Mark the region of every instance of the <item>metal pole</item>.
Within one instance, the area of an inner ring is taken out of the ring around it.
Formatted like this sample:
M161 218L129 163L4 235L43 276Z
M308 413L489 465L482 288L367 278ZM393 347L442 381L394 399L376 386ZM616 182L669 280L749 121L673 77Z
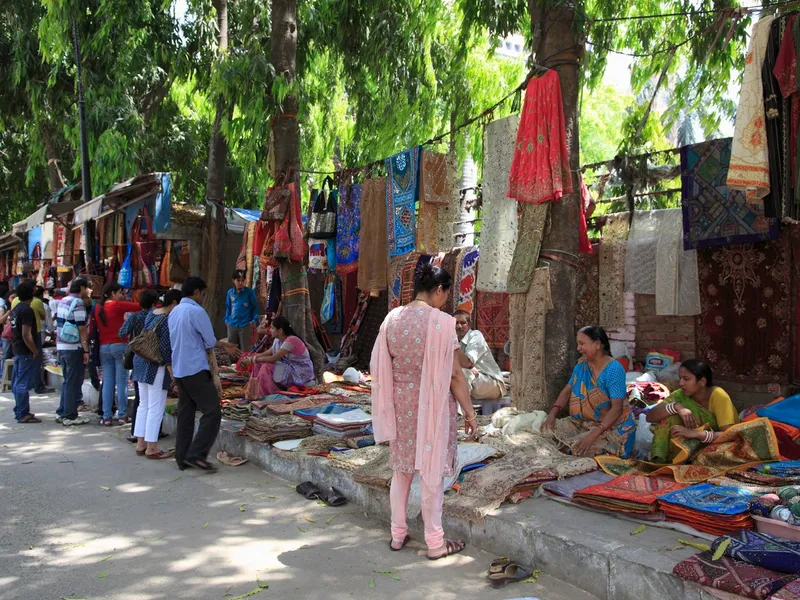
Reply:
M77 78L79 119L80 129L82 188L84 204L92 199L90 171L90 164L84 93L82 81L81 59L77 20L73 16L73 38ZM86 253L87 272L94 262L93 242L94 238L94 232L93 221L85 223Z

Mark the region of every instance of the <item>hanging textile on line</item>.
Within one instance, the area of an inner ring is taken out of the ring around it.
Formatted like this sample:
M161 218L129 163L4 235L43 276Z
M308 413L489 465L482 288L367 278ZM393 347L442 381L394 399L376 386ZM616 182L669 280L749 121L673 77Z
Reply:
M763 204L762 199L769 193L770 181L763 90L761 71L774 15L767 15L755 24L745 61L745 67L736 118L732 153L727 180L728 187L745 191L747 201L756 204Z
M354 272L358 269L359 257L359 233L361 225L361 210L360 210L362 191L362 185L354 185L350 186L340 186L339 191L339 200L337 218L336 243L336 270L338 274L343 275Z
M518 231L518 220L517 201L506 196L508 180L514 153L514 142L519 124L519 115L512 116L489 123L485 130L484 162L482 191L483 197L482 220L480 236L481 260L476 289L482 292L506 292L508 288L508 278L511 271Z
M387 290L388 249L387 234L386 188L386 178L366 179L362 185L361 208L360 248L369 248L369 252L359 253L358 270L358 288L368 293Z
M416 252L432 254L442 251L447 251L453 247L454 235L453 229L459 215L459 191L457 179L456 157L450 154L446 155L423 150L421 154L419 207L417 220L416 243Z
M507 196L521 202L537 204L550 201L556 201L565 195L573 192L566 139L565 122L559 77L556 71L548 70L540 77L531 79L527 86L508 184Z
M393 257L413 251L415 247L415 238L416 228L415 207L419 190L419 164L420 146L399 153L386 160L387 177L386 194L387 229L389 256Z

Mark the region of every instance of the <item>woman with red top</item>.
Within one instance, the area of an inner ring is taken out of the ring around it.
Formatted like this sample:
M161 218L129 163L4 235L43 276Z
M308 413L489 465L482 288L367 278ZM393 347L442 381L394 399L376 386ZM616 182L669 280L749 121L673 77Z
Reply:
M128 423L127 410L128 395L127 388L128 374L123 365L124 354L127 346L127 341L119 336L119 331L124 323L126 313L134 313L140 310L139 303L124 301L124 289L118 283L108 283L103 287L102 300L96 311L96 326L98 331L100 346L100 358L102 370L102 394L103 416L99 424L109 426L114 425L113 418L114 392L116 388L119 425Z

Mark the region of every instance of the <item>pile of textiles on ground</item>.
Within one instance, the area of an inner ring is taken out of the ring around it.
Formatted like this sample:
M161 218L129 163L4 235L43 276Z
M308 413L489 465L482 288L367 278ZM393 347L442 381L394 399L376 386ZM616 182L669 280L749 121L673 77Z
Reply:
M220 400L233 400L243 398L245 397L245 391L243 386L232 386L224 388L220 396Z
M658 476L627 475L615 478L608 482L589 486L574 493L573 500L592 507L635 515L652 515L658 511L657 499L671 492L683 489L687 485L676 482L673 478Z
M800 544L761 533L742 530L721 537L714 541L710 550L681 562L674 567L673 573L682 579L728 593L761 600L800 600ZM715 561L714 555L720 555Z
M714 535L723 535L739 529L754 529L754 522L749 513L749 503L756 495L743 488L719 486L708 484L697 484L659 497L659 507L664 513L668 521L682 523L702 532Z
M326 435L343 439L360 436L372 433L372 417L361 408L357 408L336 414L321 411L317 414L313 426L313 434Z
M220 401L222 414L223 418L239 421L247 421L252 415L252 409L250 403L245 400L223 400Z
M359 408L359 405L353 405L336 403L332 403L324 406L319 406L296 410L295 415L312 423L316 421L318 415L323 414L338 415Z
M267 405L266 409L269 413L277 415L292 414L300 410L318 407L327 405L336 400L335 396L325 395L320 395L294 399L290 402L272 403Z
M511 490L506 499L509 503L517 504L526 499L530 498L541 485L546 482L553 481L558 479L558 473L553 469L542 469L532 473L522 481L516 484Z
M248 420L244 428L237 431L237 435L244 436L251 440L262 443L272 443L277 441L299 439L311 436L311 423L291 415L280 416L254 417Z

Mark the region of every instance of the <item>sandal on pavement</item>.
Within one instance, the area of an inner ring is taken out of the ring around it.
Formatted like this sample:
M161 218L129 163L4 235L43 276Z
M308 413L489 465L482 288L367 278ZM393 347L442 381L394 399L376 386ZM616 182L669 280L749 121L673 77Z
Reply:
M309 481L297 485L295 489L299 493L309 500L319 499L320 495L320 489L316 485Z
M232 467L240 466L248 461L248 459L237 456L232 456L225 450L218 452L216 456L219 462L227 466L234 466Z
M137 456L143 456L146 454L146 450L138 450L137 448L136 452Z
M318 498L330 507L338 507L347 503L347 500L342 493L335 488L328 486L324 486L320 488Z
M89 406L85 404L80 404L77 409L79 413L80 412L88 412L91 410Z
M183 464L198 468L202 470L210 472L214 472L217 470L215 466L206 460L197 458L192 459L185 459Z
M434 557L428 556L427 558L432 561L441 559L457 554L461 552L466 548L466 543L459 541L455 542L450 540L445 540L444 546L446 551L442 554Z
M504 587L510 583L523 581L531 576L531 572L512 562L508 564L502 572L497 573L493 573L487 576L487 579L492 587L496 589Z
M173 457L173 452L166 452L160 449L158 452L150 454L145 454L146 458L155 460L168 459Z
M113 426L113 419L105 419L101 418L99 421L99 425L104 426L110 427Z
M39 419L34 416L36 415L31 414L27 414L18 421L18 423L25 424L31 424L40 423L43 422Z
M403 549L411 540L410 535L407 534L402 542L401 546L399 548L395 548L393 545L394 541L392 540L389 541L389 547L391 551L399 551Z
M488 571L488 575L498 573L502 573L509 564L511 564L511 560L507 557L499 557L492 562Z

